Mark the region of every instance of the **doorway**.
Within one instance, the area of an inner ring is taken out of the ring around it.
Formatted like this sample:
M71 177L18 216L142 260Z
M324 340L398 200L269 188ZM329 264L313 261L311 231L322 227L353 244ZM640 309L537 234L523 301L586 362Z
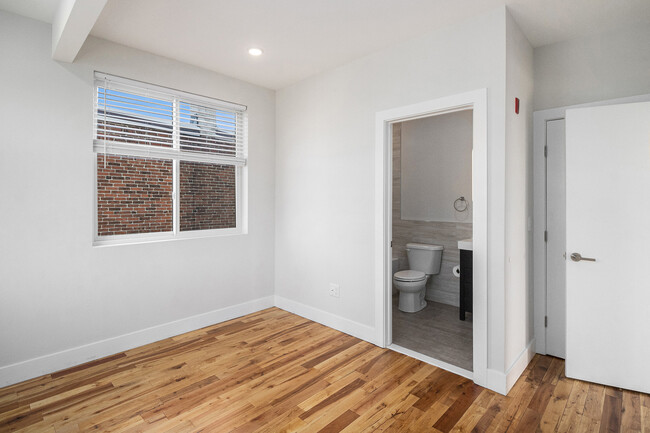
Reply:
M566 252L566 179L566 166L565 119L551 119L546 122L546 190L547 200L545 241L546 245L546 271L547 291L546 300L547 310L545 322L547 338L546 353L564 359L566 355L566 343L565 339L566 321L566 268L565 264Z
M650 101L650 95L636 96L556 108L538 111L533 114L534 128L534 239L534 325L537 353L553 355L562 358L566 358L566 234L566 167L565 158L566 124L565 119L566 111L570 109Z
M471 284L472 258L472 195L471 186L472 124L473 110L469 109L392 123L393 177L392 257L393 263L392 330L393 345L408 349L463 369L469 376L473 369ZM412 298L415 287L420 289L417 305L405 305Z
M377 340L381 345L469 378L479 385L487 385L487 182L487 91L484 89L379 112L376 117L376 138L376 236L376 304ZM393 237L393 177L392 138L395 124L422 118L468 110L472 110L472 153L471 176L472 203L473 285L472 316L472 371L431 356L398 345L393 339L393 254L391 244Z
M567 236L566 293L566 376L573 378L646 393L650 392L650 374L647 369L650 347L647 343L650 338L650 294L648 290L650 254L650 157L648 150L650 131L650 101L567 110L566 119L566 230Z

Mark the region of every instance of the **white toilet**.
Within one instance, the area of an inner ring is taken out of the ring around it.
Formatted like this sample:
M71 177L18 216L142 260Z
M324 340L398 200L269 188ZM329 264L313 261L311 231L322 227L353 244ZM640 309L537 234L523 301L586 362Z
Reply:
M399 310L405 312L413 313L421 310L427 305L425 299L425 290L429 275L434 275L440 272L442 253L444 246L416 243L408 243L406 247L409 269L394 273L393 282L399 293Z

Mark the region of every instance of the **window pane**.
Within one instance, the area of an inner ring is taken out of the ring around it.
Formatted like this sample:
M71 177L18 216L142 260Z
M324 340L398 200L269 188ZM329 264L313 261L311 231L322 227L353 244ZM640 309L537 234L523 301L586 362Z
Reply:
M172 128L173 102L140 95L135 93L130 93L97 87L97 109L96 113L97 131L97 138L115 142L166 147L172 147L173 132Z
M159 232L168 232L173 230L173 212L172 195L173 177L172 173L173 167L172 161L155 159L97 154L97 217L98 235L102 236Z
M236 228L236 167L232 166L184 161L180 161L180 231L231 228Z
M181 101L179 106L180 128L180 146L181 150L209 153L214 153L229 156L236 156L237 150L236 130L237 124L237 117L235 113L223 110L202 106Z

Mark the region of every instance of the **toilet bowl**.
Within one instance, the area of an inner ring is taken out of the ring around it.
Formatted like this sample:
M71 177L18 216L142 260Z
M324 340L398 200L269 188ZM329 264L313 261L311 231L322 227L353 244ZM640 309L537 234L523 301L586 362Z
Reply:
M395 286L399 293L399 302L398 307L400 311L407 312L416 312L426 307L425 295L426 283L429 277L422 272L413 270L405 270L395 273L393 280Z
M398 307L400 311L411 313L417 312L423 309L427 304L425 298L426 284L430 275L439 274L443 247L438 245L423 244L417 243L408 243L406 247L409 269L397 272L393 275L393 282L399 293L399 302Z

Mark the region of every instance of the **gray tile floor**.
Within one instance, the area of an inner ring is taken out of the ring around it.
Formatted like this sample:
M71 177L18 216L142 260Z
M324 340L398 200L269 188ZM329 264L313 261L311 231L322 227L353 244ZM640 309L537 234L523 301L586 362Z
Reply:
M416 313L405 313L398 310L398 296L393 295L393 343L467 370L472 371L473 362L472 315L466 313L466 321L461 321L458 317L458 308L450 305L429 301L424 309Z

